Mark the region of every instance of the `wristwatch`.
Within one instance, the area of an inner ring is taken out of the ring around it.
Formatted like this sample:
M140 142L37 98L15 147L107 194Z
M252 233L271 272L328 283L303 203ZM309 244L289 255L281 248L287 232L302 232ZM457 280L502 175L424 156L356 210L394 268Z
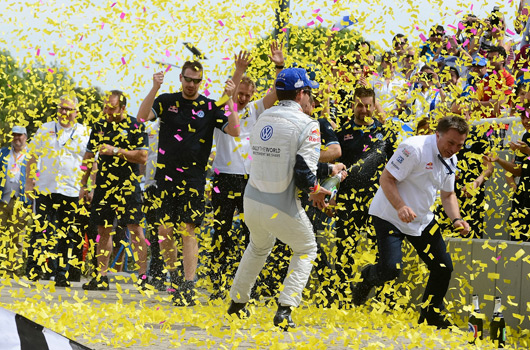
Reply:
M116 155L114 156L118 155L119 151L119 148L117 147L116 146L113 150L113 155Z

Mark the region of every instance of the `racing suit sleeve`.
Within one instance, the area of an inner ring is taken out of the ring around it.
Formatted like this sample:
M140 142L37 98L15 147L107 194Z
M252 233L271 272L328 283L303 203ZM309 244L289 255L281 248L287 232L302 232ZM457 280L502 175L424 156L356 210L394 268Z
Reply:
M296 159L294 169L294 180L297 188L306 193L317 193L320 188L317 177L317 173L318 161L320 153L320 135L319 126L316 121L312 121L304 130L301 136L302 141L299 143L300 145L296 155Z

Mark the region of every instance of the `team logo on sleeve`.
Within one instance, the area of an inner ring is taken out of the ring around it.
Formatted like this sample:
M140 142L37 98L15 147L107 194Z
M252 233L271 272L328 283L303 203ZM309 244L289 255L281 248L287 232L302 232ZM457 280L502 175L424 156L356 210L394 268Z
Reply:
M433 164L432 162L428 162L426 165L425 169L428 170L432 170L433 168Z
M309 136L309 141L312 142L319 142L320 144L320 134L319 130L316 129L310 132L312 133Z
M273 134L273 130L272 126L268 125L264 127L263 127L260 133L260 137L263 141L267 141L271 138Z
M401 163L405 160L404 159L401 155L399 155L396 160L398 163L403 164Z
M411 153L410 152L410 151L405 148L402 150L402 153L407 157L409 157Z
M375 135L378 140L383 140L384 138L383 134L382 133L378 133Z

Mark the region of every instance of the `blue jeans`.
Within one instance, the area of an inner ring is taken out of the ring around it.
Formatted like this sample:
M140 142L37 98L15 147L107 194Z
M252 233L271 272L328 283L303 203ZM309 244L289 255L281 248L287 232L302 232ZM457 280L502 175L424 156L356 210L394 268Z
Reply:
M434 311L434 308L441 310L443 309L443 300L448 288L453 268L451 257L447 251L445 243L439 230L431 231L436 222L434 220L425 228L420 236L414 236L406 235L399 231L394 225L380 218L373 216L373 225L376 231L377 243L379 252L377 264L368 266L363 269L361 275L363 278L362 284L366 287L370 288L383 285L385 282L399 277L401 270L399 267L402 262L402 241L406 238L413 246L420 257L428 267L430 274L423 297L423 303L433 296L426 311ZM429 249L425 252L428 245Z

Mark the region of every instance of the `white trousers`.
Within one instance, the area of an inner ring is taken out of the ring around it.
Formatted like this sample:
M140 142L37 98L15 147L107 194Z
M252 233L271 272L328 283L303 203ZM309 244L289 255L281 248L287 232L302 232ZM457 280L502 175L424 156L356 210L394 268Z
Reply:
M313 266L312 261L316 259L317 246L311 223L304 210L299 204L298 218L292 217L269 205L263 204L245 197L244 202L244 213L245 221L250 231L250 241L237 270L230 292L230 296L233 301L240 303L249 302L251 289L264 266L277 238L289 246L294 251L290 262L287 275L284 281L284 288L279 297L278 303L296 307L300 304L302 297L302 292L309 278Z

